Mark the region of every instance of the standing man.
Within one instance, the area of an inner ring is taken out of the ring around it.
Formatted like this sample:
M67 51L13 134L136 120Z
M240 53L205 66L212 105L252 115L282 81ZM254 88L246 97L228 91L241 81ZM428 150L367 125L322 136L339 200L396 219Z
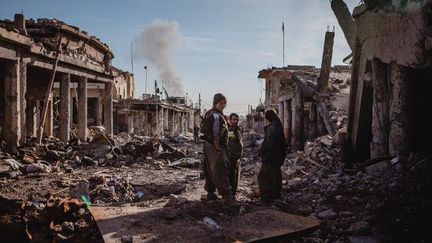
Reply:
M202 130L205 141L203 150L204 154L203 169L203 173L205 177L205 189L208 193L201 199L206 200L214 200L218 198L215 193L216 189L226 203L235 205L235 199L232 193L229 178L229 161L227 153L228 139L228 129L227 122L223 114L223 111L227 103L226 97L222 94L219 93L214 95L213 104L213 108L205 114Z
M238 160L242 157L243 149L243 128L237 124L239 124L239 115L235 113L231 113L229 117L229 121L228 144L228 155L230 163L229 171L229 175L230 183L232 190L234 196L237 190L238 184L240 177L240 160Z

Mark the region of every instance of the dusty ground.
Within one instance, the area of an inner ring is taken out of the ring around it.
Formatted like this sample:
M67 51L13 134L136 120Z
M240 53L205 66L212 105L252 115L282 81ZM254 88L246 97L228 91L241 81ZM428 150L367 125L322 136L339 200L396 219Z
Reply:
M342 165L338 157L341 149L325 140L311 143L303 154L289 154L283 169L283 199L270 205L261 205L258 200L256 177L259 167L259 162L254 141L246 141L245 158L241 160L243 168L237 198L240 203L239 207L230 207L223 204L221 200L214 202L202 202L199 197L204 193L200 165L174 166L165 160L142 157L131 163L121 163L109 165L78 166L72 170L60 168L51 173L29 173L13 178L0 178L0 230L7 233L0 236L8 242L20 241L24 243L30 234L35 242L56 241L97 242L102 240L94 221L85 206L80 202L60 201L70 196L70 190L85 182L88 186L87 195L94 207L103 206L135 206L149 211L153 221L147 226L176 224L175 222L189 222L193 225L207 217L222 225L228 225L235 217L260 210L271 209L298 215L317 218L322 221L320 227L297 234L283 236L272 240L283 242L287 241L302 242L428 242L431 238L431 233L427 228L431 223L431 203L428 197L431 187L431 167L429 158L420 155L412 156L405 161L399 160L384 160L376 164L374 171L368 166L349 168ZM169 234L178 238L148 238L147 241L166 241L170 239L182 241L181 234L202 232L202 237L195 241L231 241L224 233L199 223L197 227L181 228ZM179 143L168 143L173 147L181 149L189 158L201 158L201 145L188 141ZM47 204L49 198L56 203ZM142 227L147 225L134 222Z

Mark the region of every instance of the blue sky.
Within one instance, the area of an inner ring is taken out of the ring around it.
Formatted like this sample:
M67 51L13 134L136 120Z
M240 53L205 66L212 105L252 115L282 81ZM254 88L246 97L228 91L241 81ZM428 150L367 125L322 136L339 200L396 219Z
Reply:
M0 10L0 19L13 19L14 13L23 11L27 18L56 18L95 35L110 46L114 53L113 65L131 72L130 56L130 43L137 39L142 30L155 20L177 21L182 35L182 39L178 49L175 61L177 72L182 79L188 96L196 101L200 92L204 103L210 105L214 93L223 92L228 98L227 112L245 113L249 104L256 106L261 96L261 84L257 78L257 71L272 66L282 66L282 38L281 23L285 22L285 49L286 64L305 64L320 67L324 35L328 25L336 27L333 64L342 64L342 60L350 51L327 0L184 0L180 1L168 0L130 0L126 1L104 0L85 1L81 0L70 1L62 0L16 0L2 2ZM148 81L158 79L157 72L146 60L134 54L134 68L137 96L144 92L145 80L144 66L149 65ZM357 4L359 0L345 0L351 11ZM147 89L152 90L152 84Z

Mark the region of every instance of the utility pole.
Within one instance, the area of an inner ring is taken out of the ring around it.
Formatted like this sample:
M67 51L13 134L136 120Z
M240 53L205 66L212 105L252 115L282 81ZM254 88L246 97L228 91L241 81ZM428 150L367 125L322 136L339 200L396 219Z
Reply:
M146 66L144 66L145 71L146 75L145 90L145 94L147 94L147 81L148 77L147 73L148 71L148 67Z
M133 42L131 42L131 69L132 73L134 73L133 62Z
M282 67L286 66L285 65L285 33L284 26L284 22L282 22L282 26L283 38L283 65Z

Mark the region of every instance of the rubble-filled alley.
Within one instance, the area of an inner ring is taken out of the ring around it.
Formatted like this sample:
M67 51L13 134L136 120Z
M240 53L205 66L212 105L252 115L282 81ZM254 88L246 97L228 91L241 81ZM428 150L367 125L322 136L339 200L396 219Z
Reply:
M341 27L349 51L342 65L334 65L335 27L319 34L324 49L318 54L321 67L291 63L280 67L258 68L255 74L264 87L263 99L243 113L222 114L219 104L230 106L230 98L218 93L214 95L213 107L199 97L196 103L169 77L171 57L166 59L164 50L156 55L161 69L161 81L154 81L154 93L147 92L147 73L150 67L145 66L145 93L137 99L138 82L135 74L113 66L114 54L108 45L85 31L57 19L26 19L23 13L15 15L13 20L0 20L0 242L341 242L361 243L378 242L431 242L432 204L429 196L432 186L432 163L427 143L432 131L427 111L432 103L429 95L431 67L430 62L432 2L427 0L389 1L361 1L351 13L344 0L331 0L327 7ZM232 117L238 118L241 144L240 169L237 190L232 201L221 192L217 176L213 180L218 194L212 194L208 184L212 176L207 166L213 162L208 147L214 148L217 159L222 159L235 147L218 143L216 132L229 141L238 135L230 129L235 126ZM269 112L279 118L281 141L283 161L280 166L282 186L280 196L274 200L265 201L262 184L265 147L273 124ZM154 25L170 33L168 41L174 41L177 26L161 21ZM188 37L186 41L213 42L212 38ZM151 47L171 50L164 39ZM232 87L220 87L223 94ZM285 24L281 27L285 38Z

